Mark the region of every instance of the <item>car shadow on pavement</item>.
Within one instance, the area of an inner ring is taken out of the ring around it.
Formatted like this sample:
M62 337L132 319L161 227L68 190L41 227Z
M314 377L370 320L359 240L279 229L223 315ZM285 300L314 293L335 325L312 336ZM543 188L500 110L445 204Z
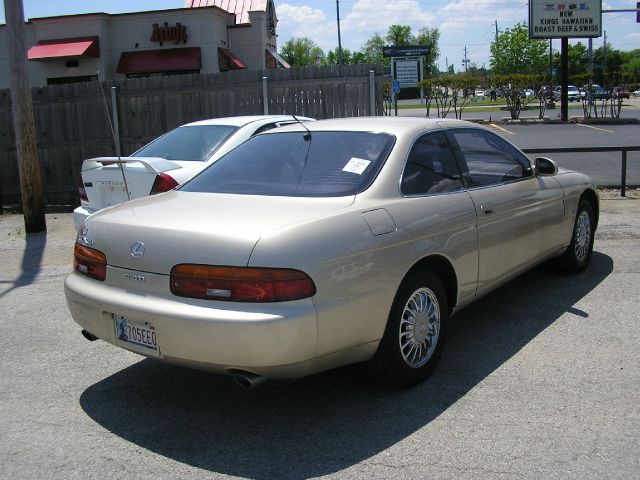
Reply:
M101 426L133 444L182 463L218 473L258 479L279 478L300 479L334 473L377 455L430 423L564 314L574 315L578 322L590 314L573 306L605 279L613 270L613 259L595 251L590 268L578 276L561 275L544 265L520 277L452 317L449 339L438 368L426 382L412 389L398 390L378 386L364 376L358 366L346 367L303 379L285 386L267 384L252 390L244 390L225 377L168 365L150 360L143 360L87 388L80 397L80 405L87 414Z
M47 232L41 232L39 233L31 233L26 236L20 274L15 280L7 281L0 281L0 284L11 285L8 289L0 291L0 299L14 289L31 284L39 274L42 268L42 262L47 240Z

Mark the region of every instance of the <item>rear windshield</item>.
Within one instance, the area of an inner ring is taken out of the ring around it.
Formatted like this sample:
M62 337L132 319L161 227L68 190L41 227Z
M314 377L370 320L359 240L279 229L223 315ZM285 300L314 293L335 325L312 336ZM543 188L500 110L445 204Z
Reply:
M227 125L198 125L179 127L169 132L134 153L132 157L158 157L170 160L201 161L207 161L213 153L238 127Z
M310 139L300 132L258 134L223 157L179 189L192 192L226 193L253 195L310 197L317 196L340 196L358 194L369 186L386 159L394 142L394 137L388 134L361 132L313 132Z

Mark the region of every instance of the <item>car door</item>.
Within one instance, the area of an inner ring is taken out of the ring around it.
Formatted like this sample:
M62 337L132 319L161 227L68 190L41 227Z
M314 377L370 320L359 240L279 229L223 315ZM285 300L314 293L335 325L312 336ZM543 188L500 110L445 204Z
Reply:
M463 159L463 165L469 186L468 191L476 208L479 255L478 278L478 293L482 292L504 282L556 249L560 241L564 215L563 193L559 184L553 177L535 176L529 159L516 148L494 133L479 129L456 129L451 132L457 152Z
M476 294L477 271L477 244L475 208L466 190L461 167L447 136L443 131L426 133L417 139L409 152L400 183L400 191L404 198L403 209L391 212L395 220L407 230L412 240L403 247L412 249L418 259L431 251L445 256L451 261L456 272L458 283L458 299L459 303L471 298Z

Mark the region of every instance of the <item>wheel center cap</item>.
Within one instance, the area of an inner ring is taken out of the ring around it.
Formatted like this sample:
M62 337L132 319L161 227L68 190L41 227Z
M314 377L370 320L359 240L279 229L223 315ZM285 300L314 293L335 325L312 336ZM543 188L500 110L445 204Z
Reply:
M414 338L417 343L423 343L428 335L430 322L428 317L423 311L417 315L414 332Z

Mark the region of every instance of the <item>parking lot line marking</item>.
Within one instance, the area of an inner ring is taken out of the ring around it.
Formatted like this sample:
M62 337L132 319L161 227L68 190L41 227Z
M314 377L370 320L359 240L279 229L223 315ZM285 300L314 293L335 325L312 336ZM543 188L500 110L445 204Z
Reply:
M610 133L615 133L615 131L604 129L597 127L595 127L588 125L577 123L576 124L577 126L586 127L584 128L589 128L593 129Z
M491 123L489 125L494 128L499 130L504 133L510 134L511 135L515 134L515 133L508 130L495 124Z

